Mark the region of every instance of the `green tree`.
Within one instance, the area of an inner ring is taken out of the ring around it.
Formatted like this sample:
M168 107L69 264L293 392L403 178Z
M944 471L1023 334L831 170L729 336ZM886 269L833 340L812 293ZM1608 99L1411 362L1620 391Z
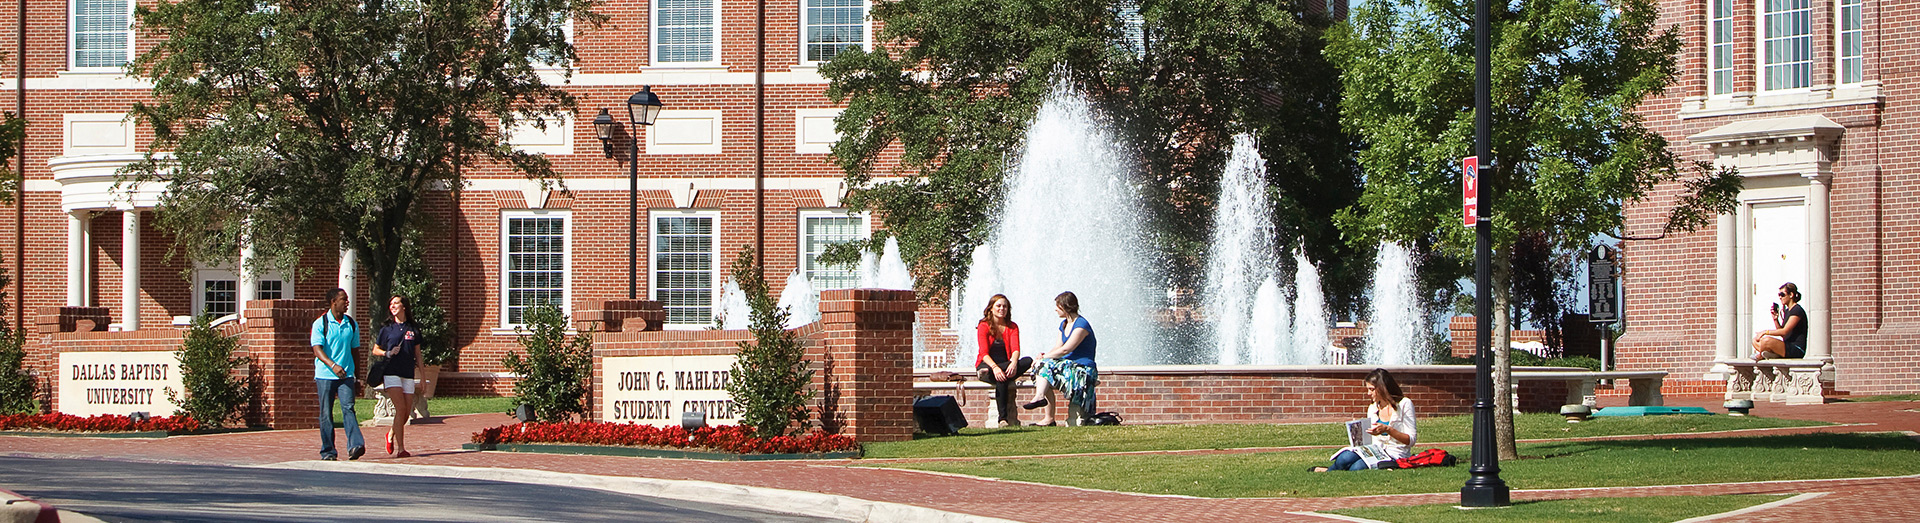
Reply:
M1136 162L1156 245L1178 283L1191 285L1200 274L1219 177L1236 133L1257 135L1276 203L1276 226L1283 243L1305 237L1310 254L1332 264L1326 284L1337 297L1357 294L1363 272L1348 270L1347 260L1359 259L1324 217L1352 202L1359 192L1351 140L1338 124L1338 77L1321 53L1325 15L1309 14L1302 3L1246 0L901 0L874 4L873 17L884 27L873 52L845 51L820 69L831 81L828 94L848 106L836 123L843 137L833 151L854 191L848 205L878 211L918 275L921 295L939 299L966 276L973 248L989 240L992 213L1001 204L1009 161L1037 108L1057 83L1070 84L1100 107ZM897 182L875 183L879 176L905 176Z
M177 356L184 394L170 387L165 389L168 398L194 419L208 427L221 427L232 421L252 399L252 390L247 380L235 376L234 371L250 364L251 358L234 354L239 347L236 338L223 335L210 326L210 317L194 316Z
M604 18L588 10L593 0L321 0L291 3L221 0L178 0L136 8L137 24L156 43L131 64L132 75L153 82L152 101L135 103L132 113L153 127L156 139L147 160L127 169L137 180L167 182L157 223L176 238L176 251L195 261L233 261L243 241L255 247L262 268L292 269L304 247L332 247L323 239L338 236L338 246L356 251L374 296L389 296L405 233L415 222L419 202L433 192L462 190L464 169L497 164L546 184L557 175L544 157L509 148L501 131L529 121L543 125L573 111L573 96L542 81L536 66L552 62L570 76L575 53L563 30L567 20L596 25ZM382 300L370 300L370 316L377 325L388 316Z
M731 267L732 278L739 284L751 309L750 329L755 338L752 342L739 342L736 362L730 371L726 389L733 399L742 424L752 428L760 437L775 437L804 429L809 416L807 405L812 396L809 386L814 373L805 357L805 346L798 336L784 327L790 313L786 309L778 307L758 266L754 251L749 247L742 251Z
M438 302L440 296L438 283L433 277L424 259L423 234L416 228L406 232L393 287L393 294L407 297L410 301L410 320L420 328L422 337L419 344L420 363L424 365L444 365L457 358L459 351L453 336L453 326L446 310Z
M527 310L525 317L527 332L518 340L527 355L523 358L518 351L509 351L502 361L502 365L521 377L514 384L514 393L519 402L530 406L538 420L546 422L566 422L574 415L586 413L588 407L583 401L587 394L592 371L592 336L589 331L568 337L568 316L556 306L543 304Z
M1518 238L1531 234L1560 252L1584 247L1596 235L1626 236L1622 206L1648 200L1656 185L1679 182L1687 189L1677 200L1661 233L1692 230L1732 208L1740 183L1735 172L1683 167L1662 137L1644 127L1636 109L1645 98L1659 93L1673 81L1680 41L1672 31L1656 26L1657 14L1650 0L1495 3L1491 19L1493 158L1481 159L1479 190L1491 197L1495 247L1493 295L1476 298L1493 300L1498 439L1502 459L1515 459L1510 409L1508 345L1512 250ZM1474 131L1472 2L1464 0L1384 0L1360 4L1347 24L1330 31L1327 54L1341 69L1343 122L1364 144L1358 158L1367 180L1359 202L1335 217L1351 242L1371 244L1382 240L1431 245L1445 255L1471 261L1475 239L1472 231L1459 225L1460 158L1471 154Z
M4 313L0 315L0 414L34 413L39 411L35 398L37 390L35 383L25 366L24 331L12 328L5 322ZM20 174L12 169L14 158L21 153L24 142L26 120L11 112L0 115L0 202L11 202L20 183ZM9 279L4 267L0 267L0 288L5 288ZM5 292L0 292L0 313L6 311ZM4 63L5 54L0 52L0 63Z

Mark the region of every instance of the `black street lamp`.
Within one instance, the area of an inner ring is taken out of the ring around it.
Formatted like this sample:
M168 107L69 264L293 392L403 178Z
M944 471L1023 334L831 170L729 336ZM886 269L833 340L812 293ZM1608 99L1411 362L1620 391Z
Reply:
M1461 505L1467 507L1504 507L1510 505L1510 489L1499 476L1498 457L1494 434L1491 356L1492 322L1491 255L1492 233L1490 189L1480 182L1476 190L1476 328L1477 338L1475 386L1476 398L1473 409L1470 477L1461 490ZM1491 149L1490 47L1489 40L1490 0L1475 0L1475 133L1474 153L1477 158L1480 180L1489 180L1488 174L1502 166L1495 162Z
M611 116L607 108L601 108L599 113L592 121L598 139L602 144L605 158L613 158L612 141L613 135L620 125Z
M628 300L637 299L637 180L638 132L629 138L629 277ZM663 105L658 96L651 92L650 86L643 86L641 90L628 98L627 103L630 123L636 126L649 126L655 123ZM611 129L614 124L604 108L595 121L596 128L604 141L610 139ZM606 117L607 125L601 126L601 117Z

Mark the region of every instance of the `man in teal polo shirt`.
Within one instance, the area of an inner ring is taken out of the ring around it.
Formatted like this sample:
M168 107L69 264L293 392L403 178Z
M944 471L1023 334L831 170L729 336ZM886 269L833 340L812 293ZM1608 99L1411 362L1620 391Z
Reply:
M338 401L346 431L349 460L356 460L365 453L364 441L358 426L354 403L357 390L354 352L361 344L356 322L346 314L349 304L347 291L337 288L328 293L329 309L313 322L310 339L315 358L316 376L319 398L319 416L321 439L321 460L336 460L331 402Z

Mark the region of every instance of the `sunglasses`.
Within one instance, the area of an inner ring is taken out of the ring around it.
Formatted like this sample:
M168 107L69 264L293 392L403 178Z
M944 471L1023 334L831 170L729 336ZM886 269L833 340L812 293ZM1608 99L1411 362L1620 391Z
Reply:
M1788 296L1788 294L1784 292L1781 292L1776 295L1779 297L1784 297Z

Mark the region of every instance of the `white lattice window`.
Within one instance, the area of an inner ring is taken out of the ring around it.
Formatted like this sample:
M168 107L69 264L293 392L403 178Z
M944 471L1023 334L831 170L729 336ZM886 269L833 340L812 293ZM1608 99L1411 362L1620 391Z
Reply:
M565 311L568 302L568 278L570 261L568 248L569 216L566 212L544 211L503 213L502 259L503 277L503 327L523 325L526 312L539 305L553 305Z
M1841 0L1838 19L1839 34L1838 45L1839 67L1839 83L1858 83L1863 81L1864 76L1863 71L1864 41L1862 0Z
M861 215L835 211L804 211L800 214L801 230L801 266L812 287L817 290L828 290L853 288L860 282L857 267L849 266L831 266L820 263L818 259L828 246L868 238L868 231L865 218Z
M1765 0L1762 22L1763 30L1762 48L1764 53L1763 84L1765 91L1810 87L1813 57L1811 23L1812 12L1810 0Z
M69 36L69 66L76 70L120 68L131 60L133 34L131 28L132 1L124 0L73 0L70 5Z
M208 316L216 318L237 313L240 305L240 280L237 272L229 267L201 268L194 271L194 285L193 308L196 316ZM256 281L255 295L251 299L291 299L292 295L283 275L278 273L270 273Z
M802 11L802 28L803 38L801 54L804 63L817 63L827 61L842 51L857 48L865 50L869 36L866 21L867 0L804 0Z
M654 0L652 14L652 65L718 65L719 6L717 0Z
M1734 88L1734 29L1733 0L1710 0L1709 47L1711 93L1715 95L1730 94Z
M659 211L651 215L650 284L655 299L663 303L666 314L666 327L679 329L702 328L712 324L721 276L718 260L718 211Z

